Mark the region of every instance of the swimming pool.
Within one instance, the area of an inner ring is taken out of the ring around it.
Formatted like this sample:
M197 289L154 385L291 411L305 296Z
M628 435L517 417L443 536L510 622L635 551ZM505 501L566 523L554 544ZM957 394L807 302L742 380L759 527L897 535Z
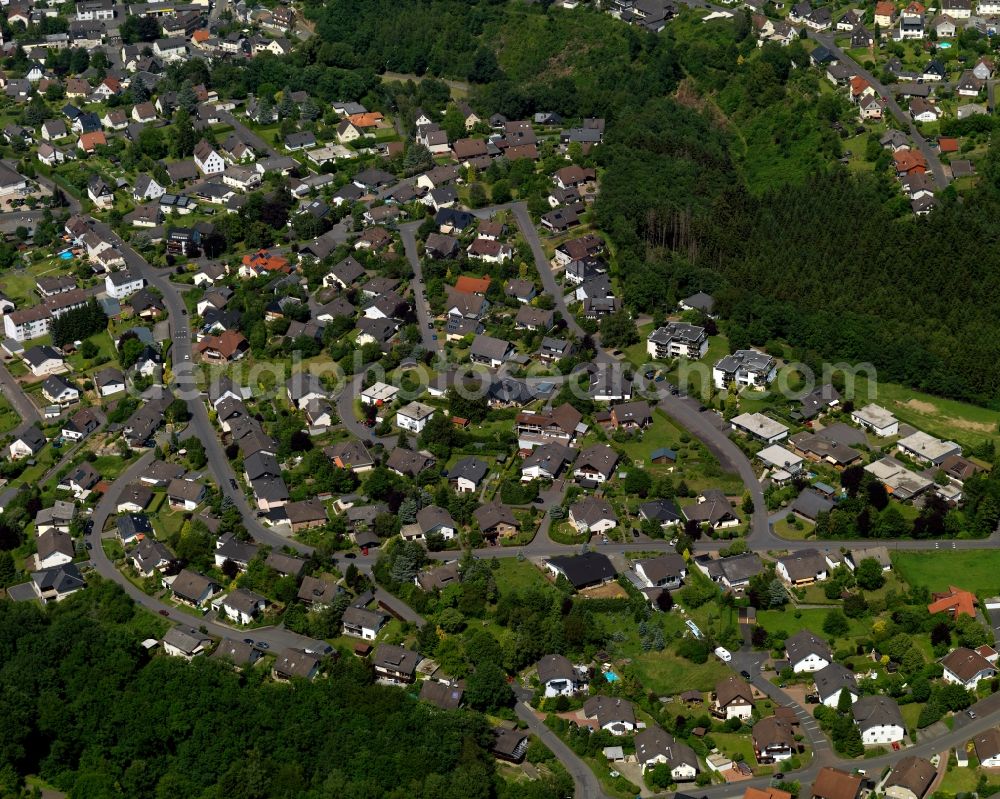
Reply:
M70 260L74 258L72 251L66 250L59 254L59 258L63 260Z
M604 675L607 682L612 683L616 682L619 678L615 672L611 671L607 671Z
M937 46L941 49L949 49L953 46L951 42L940 42Z

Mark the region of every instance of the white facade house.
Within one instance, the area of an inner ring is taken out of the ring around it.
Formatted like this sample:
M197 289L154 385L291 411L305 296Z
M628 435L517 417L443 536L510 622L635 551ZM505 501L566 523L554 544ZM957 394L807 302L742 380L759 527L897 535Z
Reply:
M737 350L736 352L721 359L713 366L713 382L716 388L721 390L733 384L739 388L750 387L761 387L771 382L776 374L776 362L772 357L754 350Z
M785 640L786 657L794 673L808 673L817 672L833 663L833 655L826 641L807 630L803 630Z
M145 284L145 280L140 276L134 275L127 270L120 270L107 275L105 279L105 286L106 292L109 296L119 300L124 299L143 288Z
M875 404L870 404L862 408L854 410L851 415L851 420L856 424L880 437L888 437L898 434L898 421L891 412Z
M789 430L786 426L760 413L743 413L731 419L731 426L734 431L743 433L750 437L762 441L767 444L773 444L787 437Z
M968 690L975 690L981 680L991 678L997 675L997 670L994 664L977 651L964 647L959 647L946 655L941 661L943 669L943 678L946 682L961 685Z
M405 430L416 433L420 433L434 415L435 409L425 404L414 401L397 411L396 422L397 426Z
M902 741L905 736L905 724L897 704L891 697L879 695L869 695L861 698L852 705L852 713L861 734L863 744L867 746L882 744L890 744Z

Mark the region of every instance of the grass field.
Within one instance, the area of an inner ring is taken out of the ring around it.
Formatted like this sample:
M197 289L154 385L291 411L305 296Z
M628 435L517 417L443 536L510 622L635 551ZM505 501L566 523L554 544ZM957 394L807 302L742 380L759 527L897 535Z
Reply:
M0 434L6 433L16 427L21 421L17 413L6 399L0 397Z
M980 771L972 765L976 762L973 754L970 758L970 766L965 768L956 767L946 772L941 783L936 790L951 795L963 792L972 792L976 790L978 784Z
M966 551L916 552L892 552L892 561L901 579L912 585L925 586L933 591L947 589L951 584L975 593L995 594L1000 591L1000 550L970 550Z
M704 664L695 664L668 651L643 653L634 659L633 665L644 689L660 694L671 695L692 689L703 691L712 690L718 681L730 674L730 670L713 656Z
M515 558L504 558L499 560L500 567L494 574L497 585L501 592L521 592L529 589L548 588L552 586L538 568L528 561L520 561Z
M804 540L810 536L815 528L814 524L799 519L802 529L798 529L787 521L786 518L782 518L773 525L774 530L777 535L785 539L792 540Z
M824 621L829 611L825 609L804 609L796 611L790 606L785 612L774 610L759 611L757 615L758 624L770 632L783 630L790 636L806 628L819 636L825 636L822 629ZM868 630L869 622L863 619L848 619L850 627L848 636L856 636L864 634Z
M871 387L865 377L858 377L855 383L855 406L873 401L888 409L902 421L940 438L952 440L965 445L980 443L988 439L996 441L999 437L1000 412L955 400L944 399L896 384L880 382ZM874 399L869 400L870 392L874 392Z

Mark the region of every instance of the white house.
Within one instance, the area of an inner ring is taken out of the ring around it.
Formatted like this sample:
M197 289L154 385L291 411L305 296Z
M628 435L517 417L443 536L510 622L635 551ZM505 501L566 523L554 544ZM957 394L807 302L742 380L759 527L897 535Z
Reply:
M753 708L753 692L751 687L743 678L732 675L716 683L712 708L714 714L726 720L737 718L743 720L751 719Z
M698 760L694 751L686 744L678 741L671 735L654 724L639 732L635 737L636 757L644 773L660 764L667 764L674 782L686 782L695 779L699 770Z
M561 655L554 654L544 656L537 664L538 679L544 690L544 695L549 698L560 696L571 696L582 687L582 683L579 672L567 658Z
M743 433L750 437L762 441L767 444L773 444L787 437L789 430L786 426L760 413L743 413L731 419L731 428L735 431Z
M961 685L969 690L975 690L980 680L997 676L997 670L994 664L987 660L983 655L976 651L965 647L959 647L949 653L940 661L943 667L943 678L947 682Z
M195 148L193 156L195 164L201 173L206 176L212 176L221 174L225 171L226 165L224 160L208 142L202 139Z
M1000 767L1000 730L994 727L974 736L973 742L977 758L982 768L995 768Z
M75 554L75 550L72 538L68 533L57 529L52 529L38 535L36 543L36 562L38 570L52 568L72 562Z
M728 385L733 384L740 388L747 387L759 387L770 383L776 375L776 362L771 356L752 350L737 350L736 352L721 359L713 366L713 384L720 390L725 389Z
M243 588L237 588L219 602L224 613L230 620L245 625L251 624L266 608L267 600L263 597Z
M851 696L852 705L861 696L854 673L838 663L832 663L814 674L814 678L816 691L821 703L828 707L836 708L839 704L841 693L846 690Z
M429 406L419 402L413 401L397 411L396 422L397 426L405 430L416 433L420 433L426 426L429 421L434 415L435 409Z
M143 288L145 284L145 280L141 276L133 275L129 270L120 270L108 274L105 279L105 286L108 296L112 297L119 300L124 299Z
M345 609L342 618L342 628L344 634L370 641L375 639L381 629L389 620L387 615L362 607L352 606Z
M862 408L854 410L851 415L851 420L856 424L880 437L888 437L898 434L898 421L891 412L875 404L869 404Z
M861 698L852 705L852 713L861 734L862 742L866 746L899 742L905 738L905 724L897 704L891 697L879 695L869 695Z
M786 657L794 673L817 672L833 663L833 655L826 641L805 629L785 640Z

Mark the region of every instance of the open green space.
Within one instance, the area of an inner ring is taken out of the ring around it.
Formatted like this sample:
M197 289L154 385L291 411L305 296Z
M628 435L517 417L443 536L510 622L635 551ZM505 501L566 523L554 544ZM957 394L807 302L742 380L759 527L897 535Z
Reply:
M1000 411L956 400L938 397L897 384L880 381L871 383L864 377L858 377L855 382L854 402L857 407L873 401L891 411L898 419L932 435L968 446L991 440L995 442L1000 438Z
M932 554L925 552L892 552L893 564L901 579L914 586L925 586L933 592L946 589L951 585L979 594L994 594L1000 591L1000 550L964 550L960 551L936 551Z
M757 615L758 624L771 633L782 629L789 637L802 630L806 629L823 636L822 628L829 610L820 608L798 609L788 606L787 610L769 610L759 611ZM865 619L848 619L850 628L847 636L859 636L864 634L870 626L870 621Z
M504 590L512 592L523 592L530 589L542 589L552 586L538 568L529 561L515 558L498 558L499 567L494 574L497 585Z
M19 415L5 398L0 397L0 434L4 434L15 428L21 421Z

